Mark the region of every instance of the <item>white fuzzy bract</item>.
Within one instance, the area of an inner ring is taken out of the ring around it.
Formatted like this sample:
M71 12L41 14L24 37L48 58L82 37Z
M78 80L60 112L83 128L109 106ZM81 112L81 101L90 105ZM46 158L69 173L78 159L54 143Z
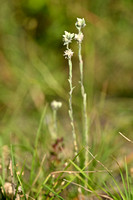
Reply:
M54 100L54 101L51 102L51 106L53 110L57 110L62 107L62 102L59 102Z
M63 36L64 45L69 45L67 44L71 43L72 40L74 36L74 33L70 33L66 31L65 30L65 34Z
M76 33L74 38L77 42L81 43L83 39L84 36L82 32L81 32L77 34Z
M68 49L64 51L64 55L66 59L70 59L72 57L74 53L71 49Z
M85 19L84 18L80 19L82 18L77 18L77 22L75 24L76 28L79 29L80 29L86 26Z

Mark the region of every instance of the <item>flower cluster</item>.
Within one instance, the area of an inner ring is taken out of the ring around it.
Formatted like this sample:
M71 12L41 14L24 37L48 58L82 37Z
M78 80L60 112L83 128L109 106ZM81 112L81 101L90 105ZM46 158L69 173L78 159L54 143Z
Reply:
M68 49L64 51L64 55L66 59L71 59L71 57L72 57L74 52L70 49Z
M86 25L84 18L80 19L82 18L77 18L77 22L75 24L76 28L79 30L78 34L76 34L65 31L65 35L64 33L63 38L64 46L65 44L67 49L64 51L64 55L66 59L71 59L71 56L72 58L74 52L69 48L69 45L72 41L74 38L78 43L82 43L83 38L84 36L82 32L81 33L81 28L85 27Z
M80 29L85 27L86 25L84 18L80 19L82 18L77 18L77 22L75 24L76 28L80 30Z
M62 103L54 100L54 101L51 102L51 106L53 110L57 110L62 107Z
M79 32L77 35L76 33L74 38L77 42L82 43L83 38L84 36L82 32Z
M63 36L64 45L67 45L72 42L73 36L74 38L74 33L70 33L66 31L65 30L65 34Z

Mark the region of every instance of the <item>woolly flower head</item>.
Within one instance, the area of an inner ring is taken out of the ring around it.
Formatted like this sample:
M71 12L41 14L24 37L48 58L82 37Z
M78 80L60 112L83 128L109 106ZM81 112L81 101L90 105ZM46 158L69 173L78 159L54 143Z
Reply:
M72 57L74 52L70 49L68 49L64 51L64 55L66 59L71 59L71 57Z
M77 42L81 43L83 39L84 36L82 32L79 32L77 35L76 33L74 38Z
M84 28L86 26L85 19L84 18L80 19L82 18L77 18L77 22L75 24L76 28L79 29Z
M66 31L65 30L65 34L63 36L64 45L69 45L67 44L71 43L72 40L74 36L74 33L70 33Z
M59 102L54 100L54 101L51 102L51 106L53 110L57 110L62 107L62 102Z

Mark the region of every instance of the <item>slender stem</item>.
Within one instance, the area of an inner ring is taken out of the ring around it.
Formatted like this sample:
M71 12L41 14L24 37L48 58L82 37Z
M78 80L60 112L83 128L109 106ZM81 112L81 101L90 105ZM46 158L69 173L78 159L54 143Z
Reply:
M68 59L69 71L69 79L68 79L70 87L69 96L69 114L71 122L72 132L74 143L74 149L75 155L77 155L78 149L77 143L77 139L75 129L73 114L72 100L72 96L73 90L74 89L72 83L72 63L71 58ZM77 161L79 162L79 157L77 157Z
M54 135L55 139L57 136L57 110L54 109L53 111L53 115L54 125L54 131L55 137Z
M79 59L80 75L80 77L81 91L83 102L83 120L84 124L83 125L84 141L84 144L87 148L88 146L88 126L87 111L87 98L86 98L87 96L85 92L83 80L83 62L81 50L82 50L81 42L79 42L79 51L78 53ZM86 150L85 157L85 165L87 165L88 161L88 153Z

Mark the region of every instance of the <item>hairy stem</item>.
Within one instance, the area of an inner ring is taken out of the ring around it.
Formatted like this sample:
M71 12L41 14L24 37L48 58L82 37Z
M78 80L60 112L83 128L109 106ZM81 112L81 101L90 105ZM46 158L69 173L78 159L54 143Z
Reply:
M77 155L78 149L77 143L77 139L75 129L73 114L72 100L72 96L73 90L74 89L72 83L72 63L71 58L68 59L69 71L69 77L68 81L70 86L69 97L69 114L71 122L72 132L74 143L74 149L75 155ZM77 161L79 162L79 157L77 157Z
M82 49L81 42L79 42L79 51L78 53L79 59L80 75L81 92L83 103L83 128L84 144L87 148L88 146L88 126L87 111L87 98L86 98L87 96L85 92L83 81L83 62L81 50ZM86 150L85 157L85 165L87 165L88 161L88 153Z

